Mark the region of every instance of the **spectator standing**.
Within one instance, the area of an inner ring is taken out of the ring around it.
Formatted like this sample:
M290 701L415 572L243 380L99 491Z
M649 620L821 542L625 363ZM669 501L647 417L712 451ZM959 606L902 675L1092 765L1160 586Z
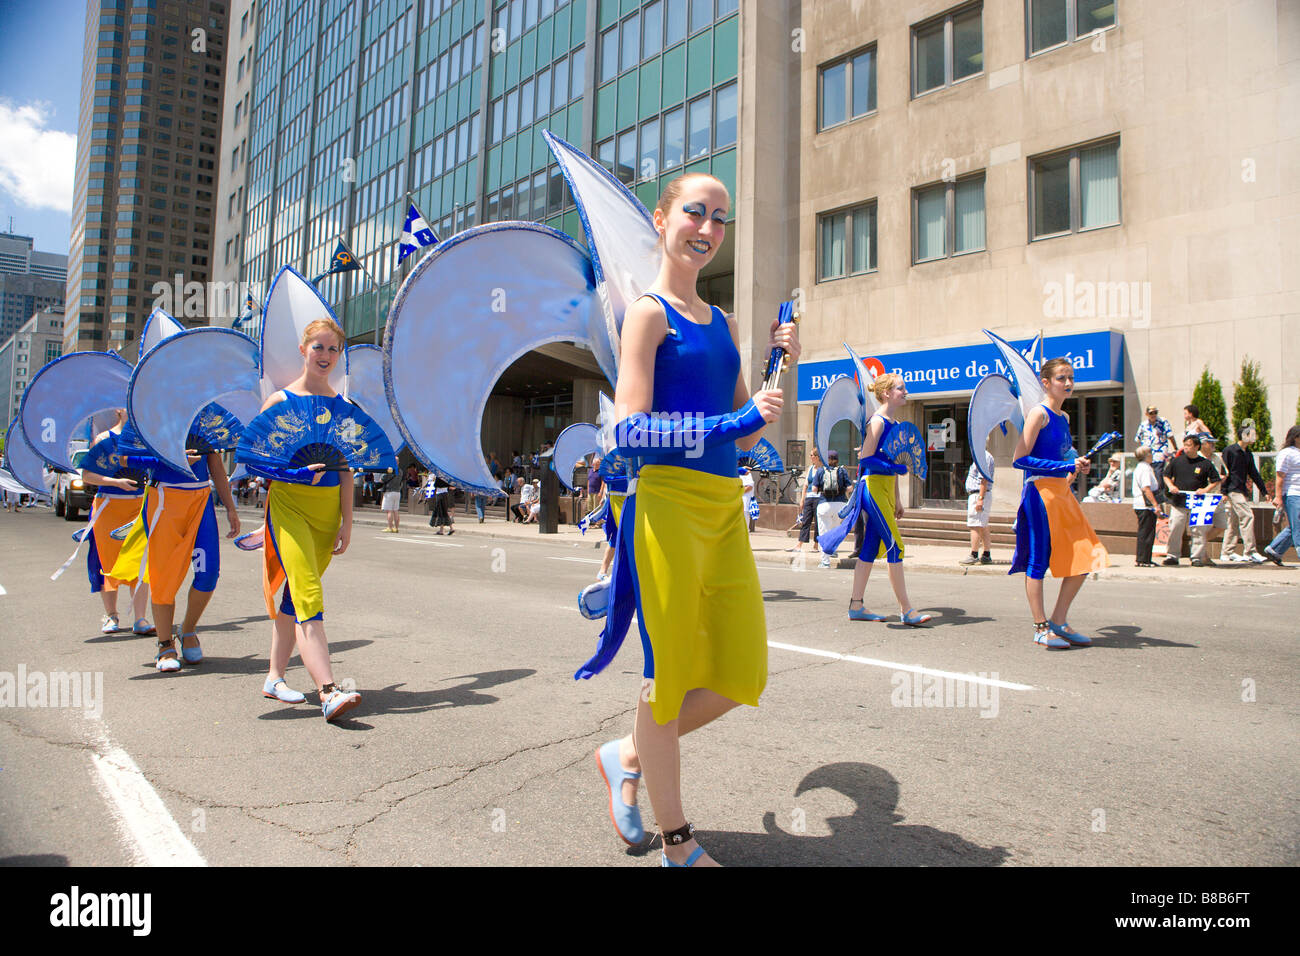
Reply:
M447 529L447 533L454 534L448 509L449 495L449 484L440 476L436 476L434 484L434 502L429 524L437 529L435 533L439 535L444 534L444 525Z
M1159 412L1157 406L1147 406L1145 421L1139 426L1135 441L1138 447L1148 447L1151 452L1150 464L1155 476L1158 486L1156 493L1157 501L1164 503L1165 497L1163 475L1166 464L1178 451L1172 426L1168 420L1159 416Z
M386 526L384 532L399 533L400 519L400 475L392 474L383 479L382 490L381 509L384 513L386 518Z
M1224 491L1227 496L1227 512L1228 524L1221 551L1221 560L1230 563L1263 563L1266 559L1256 551L1253 509L1249 494L1251 480L1259 488L1262 498L1268 501L1268 492L1249 449L1257 439L1257 432L1253 425L1245 424L1239 432L1238 441L1229 445L1222 454L1226 476ZM1239 538L1243 552L1238 556L1235 550Z
M968 494L967 523L971 536L971 548L969 556L963 559L958 563L968 566L976 564L992 565L990 524L991 494L992 484L983 477L976 464L972 463L966 476L965 489ZM978 549L982 545L982 556Z
M1133 506L1138 525L1135 563L1137 567L1153 567L1152 552L1156 533L1157 517L1165 517L1164 507L1157 495L1157 477L1152 460L1154 456L1151 446L1143 445L1138 447L1136 454L1138 462L1133 473Z
M822 498L816 513L818 536L825 534L838 523L839 513L846 501L850 484L848 473L839 463L839 452L831 448L827 453L827 458L822 477ZM831 566L831 555L823 554L819 567L827 568Z
M1273 503L1278 510L1285 512L1288 528L1282 529L1269 545L1265 548L1264 555L1267 559L1280 566L1288 548L1295 547L1300 555L1300 423L1288 429L1283 447L1276 459L1276 479Z
M1184 436L1182 453L1168 465L1164 479L1171 496L1172 514L1167 556L1163 564L1167 566L1178 566L1184 533L1189 528L1189 513L1186 493L1217 493L1220 483L1220 476L1211 461L1201 455L1198 433L1190 432ZM1207 528L1202 526L1191 528L1192 547L1191 552L1191 564L1196 567L1211 566L1206 546Z
M799 533L798 544L791 550L802 551L811 534L814 545L819 540L816 527L816 510L822 499L822 487L825 469L822 463L817 449L813 448L810 455L812 466L809 470L801 500L801 511L799 519Z
M1194 436L1199 437L1206 434L1211 434L1211 430L1200 417L1198 406L1194 404L1189 404L1184 407L1185 432L1183 437Z

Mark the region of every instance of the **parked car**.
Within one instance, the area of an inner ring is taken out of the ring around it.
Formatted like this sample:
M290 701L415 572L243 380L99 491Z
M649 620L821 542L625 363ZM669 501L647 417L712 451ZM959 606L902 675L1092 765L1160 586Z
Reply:
M54 509L56 514L68 521L78 520L80 511L89 512L93 506L94 488L85 485L78 473L59 473L54 489ZM72 442L72 460L74 464L80 464L80 459L88 447L85 442Z

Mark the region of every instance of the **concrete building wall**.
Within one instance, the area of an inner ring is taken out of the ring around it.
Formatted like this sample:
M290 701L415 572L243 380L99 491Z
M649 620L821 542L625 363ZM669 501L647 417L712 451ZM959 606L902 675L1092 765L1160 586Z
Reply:
M5 428L18 412L23 392L34 376L45 364L62 354L64 315L62 307L53 307L35 312L0 348L0 418Z
M221 114L221 152L218 162L212 269L214 282L237 282L240 278L240 253L245 221L244 191L247 179L247 155L253 70L253 54L258 20L253 0L237 0L231 4L226 50L225 77ZM263 300L263 290L252 290L259 303ZM230 325L231 321L221 321L221 325Z
M1124 333L1128 369L1123 423L1129 446L1144 405L1154 403L1176 424L1205 365L1223 382L1228 405L1244 357L1261 362L1276 431L1293 420L1300 380L1300 7L1270 0L1189 4L1119 0L1116 25L1099 34L1026 58L1025 5L1021 0L987 0L983 5L984 71L947 89L910 96L912 25L954 8L944 0L902 4L805 1L801 9L810 51L801 61L799 285L810 293L803 339L805 360L841 358L843 340L870 354L979 343L983 326L1013 337L1113 328ZM1115 135L1119 138L1121 225L1030 242L1029 157ZM981 170L985 172L986 250L949 259L912 264L912 188ZM817 216L823 212L867 200L878 202L878 270L866 275L817 283ZM817 131L819 66L874 42L878 48L877 112L823 132ZM1049 284L1078 289L1109 282L1136 282L1150 297L1150 308L1114 315L1052 307ZM800 432L811 435L812 408L800 413Z

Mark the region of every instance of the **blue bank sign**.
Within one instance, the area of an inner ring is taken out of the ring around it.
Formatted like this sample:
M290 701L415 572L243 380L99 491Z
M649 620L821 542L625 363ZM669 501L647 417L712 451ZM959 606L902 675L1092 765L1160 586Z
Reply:
M971 392L982 378L991 372L1010 375L994 344L987 342L983 344L873 356L884 371L902 374L911 395L951 395ZM1045 337L1043 357L1069 357L1074 365L1076 385L1123 384L1123 333L1108 331ZM836 379L853 374L852 361L846 356L842 359L798 364L798 396L800 404L819 401L826 388ZM1010 341L1023 354L1030 348L1033 338ZM871 352L860 352L870 366ZM1031 360L1036 369L1041 364L1036 354Z

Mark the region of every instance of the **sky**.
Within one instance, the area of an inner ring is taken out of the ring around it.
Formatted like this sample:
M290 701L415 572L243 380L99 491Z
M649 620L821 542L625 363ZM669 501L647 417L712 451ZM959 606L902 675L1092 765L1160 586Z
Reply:
M70 226L86 0L0 0L0 231L11 231L34 237L36 250L67 255L69 250Z

